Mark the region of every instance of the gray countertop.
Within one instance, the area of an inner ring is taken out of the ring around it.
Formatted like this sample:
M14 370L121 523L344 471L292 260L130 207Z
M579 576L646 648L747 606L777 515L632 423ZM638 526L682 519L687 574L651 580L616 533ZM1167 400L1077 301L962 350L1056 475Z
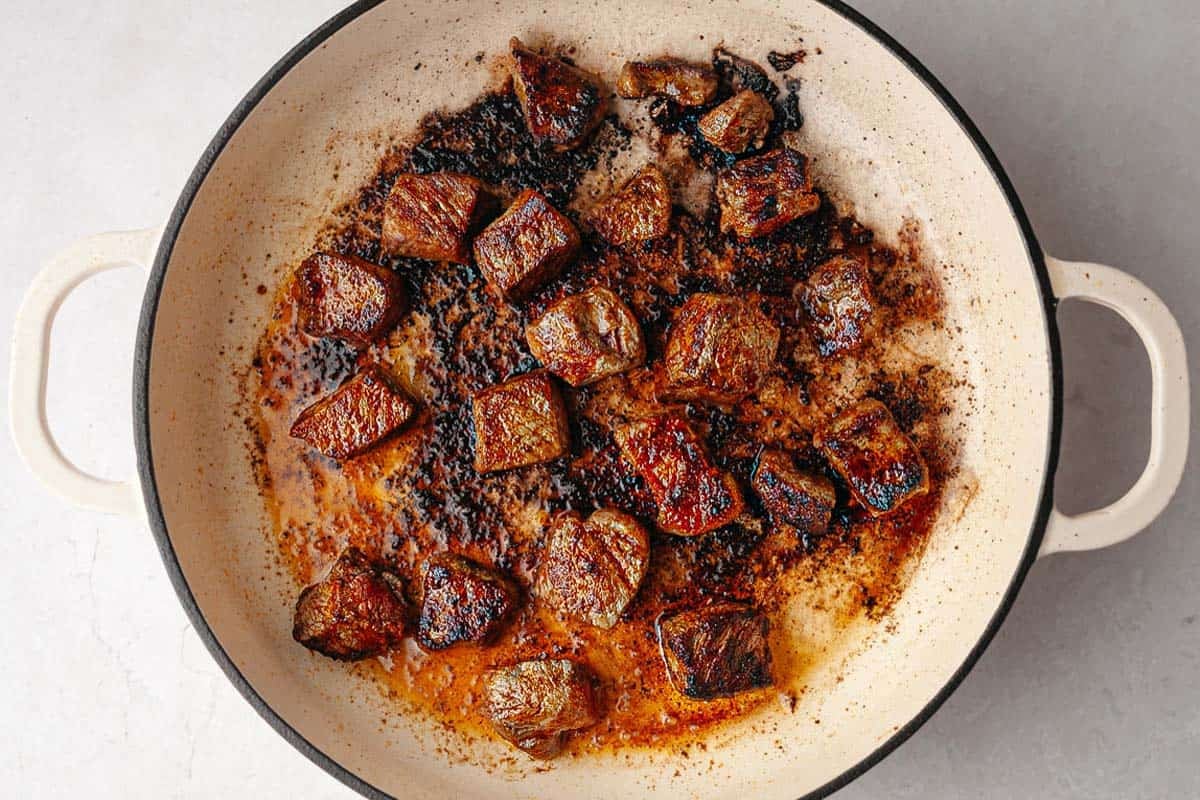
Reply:
M22 470L7 436L0 441L4 558L0 565L0 608L10 642L0 655L1 774L13 797L350 797L350 793L279 740L221 676L178 607L149 534L136 523L75 511L49 496ZM1200 351L1200 5L1191 0L1091 0L1087 2L862 0L856 5L923 60L971 114L1007 168L1047 251L1064 258L1105 262L1137 275L1172 305L1194 354ZM1196 472L1189 469L1173 505L1141 536L1102 552L1055 556L1036 565L1000 634L958 691L907 744L837 796L841 800L876 798L1200 798L1200 539ZM6 112L0 124L0 223L7 264L0 276L0 327L8 331L21 294L42 260L69 241L97 231L150 225L164 219L196 158L235 102L282 52L337 9L335 0L219 0L187 4L53 1L10 5L0 36L0 92ZM1092 306L1068 303L1060 312L1066 370L1066 431L1057 487L1060 506L1075 512L1113 500L1134 480L1147 453L1148 365L1137 338L1116 316ZM96 473L123 477L132 466L130 433L128 387L140 276L128 270L101 276L68 300L56 331L56 359L51 376L51 421L65 448Z

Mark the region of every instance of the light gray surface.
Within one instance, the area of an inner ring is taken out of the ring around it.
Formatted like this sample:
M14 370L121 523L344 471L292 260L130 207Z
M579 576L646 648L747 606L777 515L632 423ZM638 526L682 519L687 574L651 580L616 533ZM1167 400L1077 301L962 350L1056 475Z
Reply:
M349 793L285 745L236 694L210 661L175 600L151 538L139 524L75 511L54 500L24 474L6 437L0 440L0 503L4 558L0 563L0 618L10 641L0 654L0 778L12 797L350 797ZM1171 303L1194 353L1200 352L1200 56L1200 6L1190 0L1081 2L864 0L857 5L920 57L971 113L1009 171L1047 250L1062 257L1107 262L1141 277ZM875 798L1200 798L1200 543L1196 473L1190 470L1172 507L1142 536L1104 552L1054 557L1035 566L1008 621L976 669L934 719L886 761L837 796L839 800ZM205 143L238 99L280 54L339 7L330 0L213 0L202 4L55 2L10 4L0 36L0 95L6 113L0 122L0 228L8 262L0 277L0 328L8 331L20 294L46 256L83 234L161 222ZM1058 497L1068 511L1111 501L1134 479L1145 455L1148 368L1134 334L1104 311L1071 305L1062 312L1068 410ZM67 303L56 332L51 418L67 450L92 469L115 478L132 468L128 376L141 277L128 270L91 281Z

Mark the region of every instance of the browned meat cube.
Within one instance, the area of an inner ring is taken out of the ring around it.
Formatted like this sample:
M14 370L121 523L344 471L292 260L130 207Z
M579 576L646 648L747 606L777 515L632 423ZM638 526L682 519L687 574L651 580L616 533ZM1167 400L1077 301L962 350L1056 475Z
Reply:
M824 357L852 350L862 343L874 306L873 292L866 268L857 259L837 255L826 261L814 270L807 282L796 286L794 296L807 313L816 336L820 354Z
M832 420L814 434L814 444L823 451L835 469L846 481L855 499L873 516L881 516L898 508L913 497L927 492L929 487L928 470L920 453L899 427L887 407L877 400L868 398L861 401Z
M436 173L427 175L403 174L396 179L384 206L381 239L382 249L393 255L466 264L471 260L471 237L499 211L499 201L475 177L452 173Z
M645 360L645 346L637 319L625 303L611 290L597 285L575 295L568 296L549 306L541 316L527 327L526 336L531 352L547 368L575 387L588 385L606 377L626 371L639 365Z
M559 59L543 56L523 46L516 38L510 41L514 88L524 112L527 128L536 141L552 145L557 151L576 148L602 120L606 105L599 81L593 76Z
M752 147L757 148L762 146L774 119L774 112L770 103L758 93L750 90L742 90L704 115L698 122L698 130L710 144L728 153L739 154Z
M290 434L330 457L339 460L346 460L371 448L405 424L415 412L413 403L380 367L369 366L327 396L301 412L291 428Z
M677 311L669 332L664 359L667 380L673 394L681 398L706 400L717 403L733 403L758 389L769 373L780 339L780 329L752 303L736 297L710 294L694 294Z
M548 759L557 755L571 732L587 728L599 720L592 673L585 665L569 659L525 661L491 671L487 676L485 687L486 705L485 712L497 733L505 739L535 758Z
M616 86L617 93L624 98L637 99L653 96L668 97L683 106L702 106L714 101L718 90L718 79L716 73L708 66L691 64L677 59L660 59L646 62L626 62L620 72Z
M836 499L835 487L827 477L798 469L788 455L778 450L766 450L759 457L752 479L752 486L776 524L788 525L798 530L802 535L815 537L824 535L827 531Z
M566 454L569 449L569 432L566 412L560 393L552 378L544 370L521 375L477 393L473 399L473 416L475 439L475 469L481 473L503 470L551 460Z
M684 419L669 415L661 415L649 419L631 423L617 430L616 437L624 458L641 476L658 505L657 524L663 531L684 536L695 536L717 529L735 520L744 511L744 501L735 477L715 467L704 444Z
M325 578L303 590L298 599L294 619L293 636L296 641L313 650L338 660L357 660L381 655L399 646L404 635L407 609L400 579L384 568L374 564L358 549L351 547L343 551Z
M579 253L581 242L577 229L571 221L557 210L540 194L528 189L521 192L506 211L479 234L474 241L475 259L484 276L509 300L519 299L556 274Z
M327 253L318 253L306 259L300 267L297 278L299 326L311 336L336 338L356 347L366 347L395 325L407 307L407 297L400 277L391 270L356 257Z
M762 236L773 232L796 219L816 211L820 205L820 198L812 189L806 156L790 149L782 148L738 162L717 174L716 193L721 212L721 229L745 238Z
M766 617L751 607L738 603L726 602L658 618L657 624L659 641L668 676L675 689L689 698L708 700L772 685L771 664L772 660L768 641L769 623Z
M618 191L603 200L595 206L588 218L599 235L612 244L621 245L631 242L650 240L664 235L668 232L671 216L671 195L665 176L657 166L651 164L642 168Z
M443 552L429 559L423 569L423 594L418 623L417 640L426 650L441 650L463 642L486 644L498 633L518 605L519 595L515 585L506 577L461 556Z
M538 597L555 609L601 628L612 628L636 594L646 571L649 557L649 540L646 532L635 519L619 511L605 509L594 512L585 522L576 512L561 512L552 522L536 581Z

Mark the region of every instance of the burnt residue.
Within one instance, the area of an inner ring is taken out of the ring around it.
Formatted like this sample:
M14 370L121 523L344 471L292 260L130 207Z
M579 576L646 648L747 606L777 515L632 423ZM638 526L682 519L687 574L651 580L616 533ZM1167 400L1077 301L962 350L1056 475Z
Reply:
M801 48L788 52L770 51L767 56L767 61L776 72L784 72L789 70L797 64L803 62L808 54L805 49Z

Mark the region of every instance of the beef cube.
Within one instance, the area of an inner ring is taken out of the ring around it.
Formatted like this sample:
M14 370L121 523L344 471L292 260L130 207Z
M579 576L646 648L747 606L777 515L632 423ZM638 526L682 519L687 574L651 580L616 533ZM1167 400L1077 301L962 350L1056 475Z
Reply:
M593 76L559 59L543 56L523 46L516 38L510 41L514 88L525 115L527 129L536 141L547 144L558 150L569 150L577 147L600 122L605 114L605 100L598 80Z
M834 468L846 481L855 500L872 516L881 516L895 510L912 498L928 492L929 480L927 467L919 451L899 427L887 407L877 400L868 397L835 418L814 434L814 443L826 456Z
M671 197L666 178L658 167L652 164L642 168L618 191L598 203L588 218L598 234L611 244L618 245L655 239L668 233L671 217Z
M830 356L856 349L862 342L874 309L874 298L868 273L863 264L855 259L837 255L824 262L814 270L807 281L796 286L794 296L808 316L816 337L819 353L823 356Z
M735 297L710 294L694 294L677 311L669 332L664 359L667 382L674 396L685 399L701 399L721 404L736 402L760 387L770 371L780 338L779 327L751 302Z
M510 300L518 300L555 275L578 254L582 243L575 225L535 191L526 189L518 195L508 209L477 236L474 242L475 259L485 278Z
M521 375L477 393L473 399L473 416L475 440L475 469L481 473L497 471L553 460L569 452L569 433L566 411L559 391L552 378L544 370Z
M570 733L589 727L599 721L593 674L584 664L565 659L525 661L491 671L485 679L485 712L496 732L505 739L535 758L550 759L558 754Z
M739 603L723 602L709 606L660 617L657 624L659 643L669 679L677 691L690 698L708 700L770 686L773 681L771 670L772 659L768 641L769 623L766 617L751 607Z
M366 347L394 326L406 309L407 299L401 278L391 270L356 257L329 253L318 253L307 258L300 267L297 277L299 325L304 332L312 336L338 339L358 348Z
M649 541L646 531L635 519L619 511L604 509L594 512L586 521L576 512L561 512L552 521L536 580L536 591L539 598L559 611L601 628L612 628L636 594L646 571L649 557Z
M543 314L527 327L526 336L531 352L547 368L575 387L584 386L639 366L645 360L645 346L638 321L626 304L613 291L596 285L576 295L568 296L549 306Z
M741 238L764 236L803 216L814 212L820 207L820 197L813 191L806 156L788 148L782 148L740 161L720 172L716 182L716 194L720 209L720 224L722 231L732 231Z
M730 523L744 511L744 501L739 487L733 476L717 468L713 463L705 445L684 419L669 414L626 424L615 432L624 459L638 472L658 505L657 524L665 532L685 536L694 536L709 532Z
M339 557L323 580L304 589L297 602L293 630L294 639L306 647L334 659L357 660L381 655L399 646L404 635L407 610L400 579L382 566L374 564L358 548L348 547Z
M774 118L774 112L770 103L761 95L751 90L742 90L704 115L698 122L698 129L703 137L712 145L728 153L739 154L750 148L762 147Z
M518 605L519 595L516 586L506 577L459 555L443 553L428 559L423 568L423 595L418 622L417 641L426 650L442 650L463 642L485 644L491 641L504 625Z
M622 98L637 99L653 96L667 97L682 106L702 106L714 101L718 90L718 79L714 70L708 66L691 64L677 59L659 59L645 62L626 62L623 66L616 85L617 92Z
M793 527L804 537L819 537L827 532L833 508L836 502L836 491L831 481L823 476L798 469L786 453L776 450L766 450L759 456L752 480L752 486L775 523Z
M499 211L499 202L477 178L453 173L436 173L427 175L403 174L396 179L384 206L381 239L382 248L392 255L463 264L470 263L471 251L470 238Z
M413 415L415 408L413 403L395 384L392 378L380 367L372 365L344 383L332 393L302 411L292 426L290 434L335 460L346 460L366 451L403 426Z

